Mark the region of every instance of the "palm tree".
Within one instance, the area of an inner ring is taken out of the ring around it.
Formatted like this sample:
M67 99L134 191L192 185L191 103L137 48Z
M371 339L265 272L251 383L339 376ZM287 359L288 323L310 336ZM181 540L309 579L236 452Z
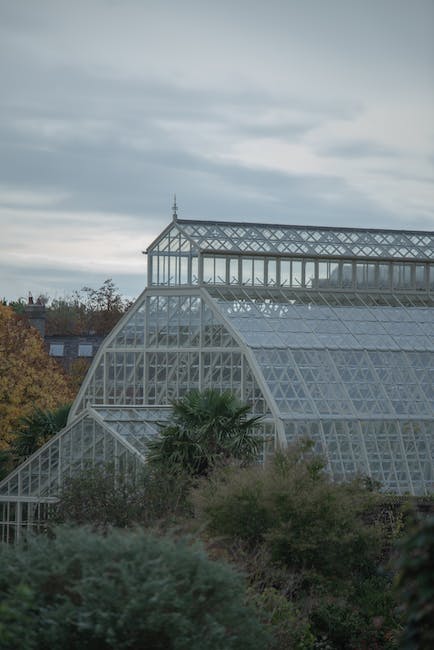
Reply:
M59 407L51 411L45 411L38 408L33 411L29 416L21 418L20 426L10 446L10 450L17 463L24 461L27 457L34 453L37 449L59 431L66 426L66 424L71 404L67 404Z
M161 435L150 443L148 459L150 463L166 467L173 471L185 471L194 476L204 476L216 465L227 463L231 459L236 459L244 463L252 462L257 458L263 441L261 437L253 433L260 417L248 417L249 406L241 403L236 396L227 391L221 393L211 388L202 392L194 390L172 404L173 412L171 422L160 431Z

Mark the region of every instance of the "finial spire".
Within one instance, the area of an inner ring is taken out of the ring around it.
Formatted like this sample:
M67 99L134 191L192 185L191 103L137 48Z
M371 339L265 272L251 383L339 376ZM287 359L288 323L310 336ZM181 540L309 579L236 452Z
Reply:
M177 219L177 207L176 198L176 194L174 194L174 202L172 208L172 212L173 220L176 221Z

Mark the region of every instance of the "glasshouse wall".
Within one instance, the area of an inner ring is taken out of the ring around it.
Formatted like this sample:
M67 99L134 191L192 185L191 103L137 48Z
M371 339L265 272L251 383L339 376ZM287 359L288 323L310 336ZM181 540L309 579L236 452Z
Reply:
M108 338L96 357L71 412L71 417L75 417L87 404L128 405L165 405L194 388L204 389L210 387L220 390L230 390L249 403L256 414L266 414L270 409L251 367L254 361L242 340L216 309L210 297L202 290L163 289L157 290L147 290Z
M274 450L305 436L312 439L335 480L345 480L361 473L380 481L384 489L402 494L430 494L434 489L434 233L177 220L175 213L174 220L148 248L148 287L100 347L69 415L68 426L0 484L0 533L4 539L14 538L21 525L42 526L65 478L86 467L108 461L130 470L145 463L147 440L158 433L158 423L168 419L170 403L192 389L230 390L250 405L253 414L262 415L261 427Z

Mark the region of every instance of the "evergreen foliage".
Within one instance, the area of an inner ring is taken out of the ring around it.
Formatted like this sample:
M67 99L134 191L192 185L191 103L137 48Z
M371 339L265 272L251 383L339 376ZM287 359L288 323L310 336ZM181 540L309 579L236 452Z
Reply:
M263 650L267 645L267 638L253 607L245 604L245 591L240 577L225 564L210 561L203 550L197 544L149 535L140 530L126 531L109 531L104 537L83 528L56 529L54 538L39 536L16 548L2 548L0 567L0 647L4 650L45 650L49 648L111 650Z
M126 528L138 524L148 527L159 526L160 528L173 525L178 518L190 514L186 496L191 485L189 476L174 476L147 466L135 476L118 473L112 465L98 467L88 468L65 482L59 495L59 501L55 513L55 522L73 525L88 525L95 529L106 530L110 527Z
M66 426L71 404L66 404L52 410L44 410L40 408L36 408L28 415L18 420L17 429L8 448L0 452L0 480L4 477L18 465L24 461L53 436Z
M58 432L66 426L71 404L66 404L52 410L45 410L37 408L27 416L20 419L18 428L11 445L11 451L18 462L22 462Z
M406 624L401 647L406 650L418 650L434 648L434 516L424 520L417 520L414 524L412 529L402 541L400 545L400 553L398 565L397 587L403 603L406 620Z
M211 540L220 539L220 544L235 561L241 562L250 577L256 603L262 603L266 619L274 632L274 638L282 638L281 648L324 648L336 650L353 649L396 648L400 622L390 577L379 572L385 545L390 544L390 534L375 516L381 496L365 488L361 480L335 485L324 471L321 459L314 455L308 443L300 443L287 453L278 453L266 467L227 468L202 481L193 494L196 515L199 525L206 526ZM289 612L298 618L300 637L288 625ZM311 634L315 640L315 645L305 645Z
M362 516L375 501L375 494L361 488L359 483L335 485L323 470L322 464L316 456L311 454L308 444L302 444L288 453L278 452L267 468L255 467L226 471L217 475L201 486L196 495L196 502L200 516L206 517L211 533L239 538L251 544L265 543L274 559L287 565L317 572L323 575L338 576L353 571L370 571L375 565L380 531L378 527L365 525Z
M248 417L250 407L241 403L230 391L221 393L212 389L203 391L193 390L179 400L173 402L171 423L162 429L160 437L150 443L148 460L153 465L167 468L171 471L185 472L193 476L205 476L212 468L226 463L234 458L244 464L254 461L258 457L263 440L253 433L259 417Z

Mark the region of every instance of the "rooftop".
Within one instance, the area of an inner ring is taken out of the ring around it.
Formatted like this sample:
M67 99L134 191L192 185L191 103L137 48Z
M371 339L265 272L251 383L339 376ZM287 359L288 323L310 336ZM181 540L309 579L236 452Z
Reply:
M247 252L277 254L347 257L365 257L383 259L401 259L429 261L434 259L434 232L426 231L417 231L336 227L266 224L246 222L209 221L178 219L174 223L181 233L196 247L202 251L214 251L243 253Z

